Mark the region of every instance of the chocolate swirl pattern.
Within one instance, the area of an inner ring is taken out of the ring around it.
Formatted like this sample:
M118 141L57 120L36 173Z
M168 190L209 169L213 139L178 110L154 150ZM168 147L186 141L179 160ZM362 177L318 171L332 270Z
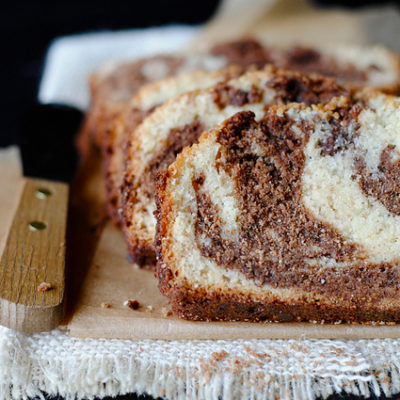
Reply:
M156 221L153 215L155 208L154 192L157 173L169 166L184 147L195 143L202 132L215 126L239 111L248 110L254 111L257 121L262 118L270 106L298 101L308 104L326 102L333 98L348 95L348 90L341 87L332 79L319 76L308 77L298 73L278 70L273 67L268 67L260 71L252 71L229 81L222 81L214 87L190 92L167 102L155 110L136 130L128 147L126 168L123 189L123 229L133 260L139 263L147 263L155 260L154 238Z
M107 132L114 120L119 117L132 97L142 86L168 77L197 70L212 71L234 64L244 67L253 66L261 68L267 64L272 64L279 68L296 70L305 73L316 73L337 78L340 83L356 88L367 86L394 92L400 87L400 64L397 55L380 46L324 46L324 48L308 48L300 47L276 48L269 43L250 39L244 39L233 42L219 44L200 54L196 52L163 55L137 60L126 64L109 63L90 77L91 105L79 140L80 150L85 154L92 139L99 147L108 146Z
M378 95L366 101L365 109L360 111L351 128L353 132L347 141L338 135L337 141L342 140L344 144L341 149L330 156L321 157L318 153L318 146L324 133L323 127L315 132L305 150L307 161L305 167L302 192L304 203L319 219L333 223L338 231L351 240L361 245L366 253L365 257L372 262L398 262L400 255L400 220L398 209L400 205L399 188L400 179L396 148L400 145L399 136L400 116L398 99Z
M157 195L157 247L160 255L157 270L162 292L169 297L174 310L182 317L192 319L258 320L377 321L400 321L399 229L398 200L398 134L400 127L400 99L374 93L364 93L355 101L345 97L333 99L329 104L309 107L297 104L270 108L260 121L250 112L242 112L225 121L222 125L202 135L198 144L186 149L159 179Z

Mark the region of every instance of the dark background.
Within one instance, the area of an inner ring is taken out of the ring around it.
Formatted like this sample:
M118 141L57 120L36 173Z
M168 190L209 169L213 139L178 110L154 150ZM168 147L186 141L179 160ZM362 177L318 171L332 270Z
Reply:
M77 33L94 31L138 28L176 23L199 24L207 20L215 11L219 3L219 0L202 0L198 1L184 0L105 1L65 0L27 1L23 2L9 0L0 6L0 31L2 56L0 65L2 81L2 92L0 96L0 114L1 122L0 147L16 142L18 123L21 113L35 102L46 49L55 37ZM357 8L373 4L395 3L399 7L399 1L375 0L312 0L318 5L328 7L340 5L349 8ZM330 398L355 399L354 396L337 395ZM121 396L120 400L136 399L135 395ZM140 400L149 399L145 396L139 396Z

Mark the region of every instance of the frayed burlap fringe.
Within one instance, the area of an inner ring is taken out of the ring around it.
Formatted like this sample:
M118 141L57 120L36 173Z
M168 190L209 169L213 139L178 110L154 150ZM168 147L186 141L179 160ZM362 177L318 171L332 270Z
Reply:
M281 340L155 341L99 340L70 338L65 331L60 330L28 336L0 327L0 399L20 400L35 397L43 398L43 393L58 394L68 399L86 399L136 392L173 399L304 399L325 398L335 392L344 392L357 395L368 396L372 394L389 396L400 392L400 340Z

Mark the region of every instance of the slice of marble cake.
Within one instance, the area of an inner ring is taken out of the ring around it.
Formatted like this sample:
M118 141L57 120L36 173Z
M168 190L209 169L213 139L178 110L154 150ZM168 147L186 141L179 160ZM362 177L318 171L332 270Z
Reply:
M161 291L169 299L175 313L183 318L196 320L305 321L335 322L340 321L370 322L375 321L400 322L400 99L375 92L365 92L352 99L344 97L334 99L326 105L289 104L270 108L262 119L251 112L237 113L217 127L202 134L198 143L184 150L170 167L160 174L157 183L157 274Z
M112 120L117 117L130 99L143 85L166 78L200 69L211 71L234 64L244 67L253 66L261 68L270 63L279 68L296 70L305 73L316 73L336 78L340 84L355 88L369 86L394 93L400 89L400 64L398 55L380 46L366 46L342 44L327 45L322 48L312 48L301 46L289 46L280 48L263 38L256 39L244 38L238 41L219 43L202 52L190 52L159 55L126 63L109 63L94 73L90 78L90 90L91 104L78 141L81 152L85 155L91 141L102 147Z

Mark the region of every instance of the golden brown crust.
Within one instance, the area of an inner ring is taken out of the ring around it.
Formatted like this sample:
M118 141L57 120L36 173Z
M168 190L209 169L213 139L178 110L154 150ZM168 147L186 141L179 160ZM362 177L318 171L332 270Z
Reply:
M123 174L124 168L127 137L132 133L141 122L152 110L146 111L133 106L127 105L114 120L111 127L107 132L105 137L103 149L103 173L106 191L106 205L108 214L111 218L113 223L118 226L121 222L122 203L121 198L121 186L123 182Z
M396 308L384 310L377 309L373 306L368 309L355 307L351 308L344 307L333 304L326 305L316 304L288 304L284 302L276 301L272 303L256 302L249 297L234 295L225 295L218 293L205 292L181 285L176 290L167 292L163 287L164 281L159 286L163 294L169 296L173 312L181 318L189 320L214 321L235 321L266 322L270 321L281 322L323 322L327 323L346 322L368 323L375 322L400 322L400 310Z
M97 146L101 148L103 146L106 133L112 122L124 108L131 97L136 93L139 88L148 83L162 78L174 74L183 62L182 56L175 56L161 55L159 56L145 58L128 64L124 64L108 69L102 70L90 78L91 100L91 104L85 124L85 130ZM145 72L146 65L154 63L161 63L164 67L163 76L147 74Z

